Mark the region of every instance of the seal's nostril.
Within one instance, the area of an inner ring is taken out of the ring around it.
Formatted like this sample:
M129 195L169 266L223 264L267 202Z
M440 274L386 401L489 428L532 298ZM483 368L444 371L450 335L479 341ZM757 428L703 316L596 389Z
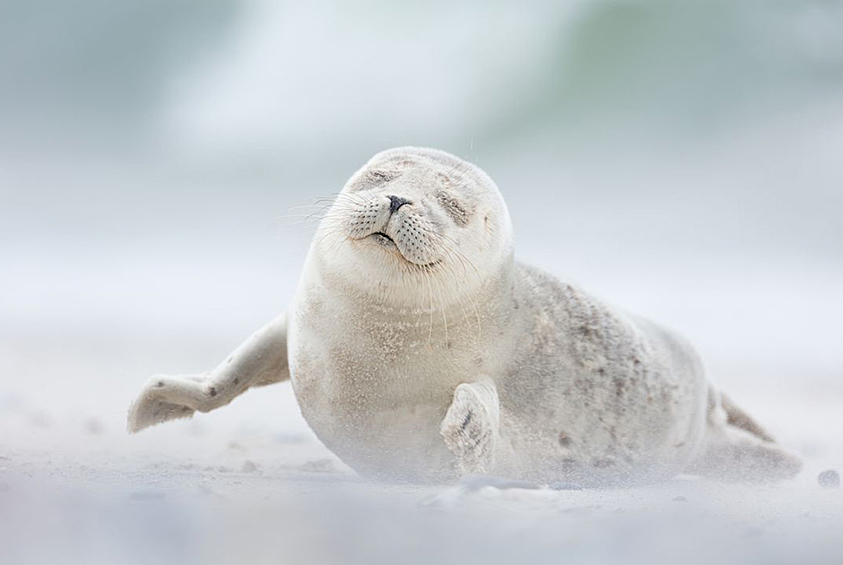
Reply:
M393 195L389 195L388 197L390 201L390 213L394 213L402 206L408 204L413 204L409 200Z

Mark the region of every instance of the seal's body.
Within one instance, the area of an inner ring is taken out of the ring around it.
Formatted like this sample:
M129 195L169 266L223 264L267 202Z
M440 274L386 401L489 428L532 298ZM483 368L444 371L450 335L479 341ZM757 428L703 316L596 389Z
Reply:
M610 308L571 285L514 260L509 214L497 187L480 169L444 152L407 147L378 154L352 177L317 230L291 310L256 334L213 372L193 377L154 377L130 411L130 430L224 405L248 387L290 378L303 415L325 445L361 474L385 479L446 482L464 474L496 474L546 482L564 480L593 485L650 481L686 471L754 479L787 477L798 470L799 462L776 445L757 424L708 384L698 356L686 341L650 322Z
M472 312L451 312L445 333L445 320L434 318L432 332L428 316L386 308L375 312L366 302L329 300L336 292L329 282L308 268L289 320L290 373L302 413L322 441L353 468L364 473L425 480L450 478L461 470L439 432L457 385L490 379L499 397L499 429L485 470L496 474L548 481L563 478L583 484L680 473L701 448L706 422L707 386L700 363L690 347L658 327L613 312L580 291L530 267L515 264L495 285L494 295L476 305L484 312L479 325Z

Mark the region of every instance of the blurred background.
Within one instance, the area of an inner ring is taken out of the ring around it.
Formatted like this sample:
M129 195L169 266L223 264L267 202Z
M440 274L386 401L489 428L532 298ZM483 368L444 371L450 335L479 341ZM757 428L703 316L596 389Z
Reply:
M441 148L478 164L496 180L511 209L519 258L582 285L601 298L678 329L697 345L713 378L812 465L843 465L843 351L840 326L843 308L843 2L837 0L440 2L224 0L77 1L13 0L0 4L0 448L12 454L33 446L70 450L77 463L86 449L159 449L159 459L189 452L199 430L294 431L314 444L287 385L247 395L220 412L129 438L122 433L126 407L149 374L209 369L252 331L287 307L316 224L303 207L339 191L346 179L376 151L403 144ZM196 452L227 441L211 434Z

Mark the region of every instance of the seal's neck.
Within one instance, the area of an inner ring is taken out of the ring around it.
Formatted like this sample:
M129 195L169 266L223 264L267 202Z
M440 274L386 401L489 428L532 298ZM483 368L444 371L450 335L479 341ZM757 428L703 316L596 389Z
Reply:
M495 271L481 279L474 278L480 275L472 272L446 273L432 271L426 276L419 276L414 279L369 280L369 284L361 285L323 264L312 265L309 286L318 285L322 291L331 297L331 301L341 303L345 315L362 316L382 322L409 327L423 320L425 328L436 331L463 325L477 326L478 320L483 323L497 312L506 311L506 305L511 303L515 270L513 258L509 255L500 263Z

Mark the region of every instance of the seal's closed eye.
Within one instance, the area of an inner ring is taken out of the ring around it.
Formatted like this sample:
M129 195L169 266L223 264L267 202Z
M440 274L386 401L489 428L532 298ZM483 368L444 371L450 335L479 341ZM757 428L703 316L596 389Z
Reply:
M373 171L369 171L367 175L367 185L376 186L394 180L401 174L395 171L375 170Z
M471 214L463 204L453 195L442 190L436 192L436 198L442 208L445 210L458 226L463 227L470 222Z

